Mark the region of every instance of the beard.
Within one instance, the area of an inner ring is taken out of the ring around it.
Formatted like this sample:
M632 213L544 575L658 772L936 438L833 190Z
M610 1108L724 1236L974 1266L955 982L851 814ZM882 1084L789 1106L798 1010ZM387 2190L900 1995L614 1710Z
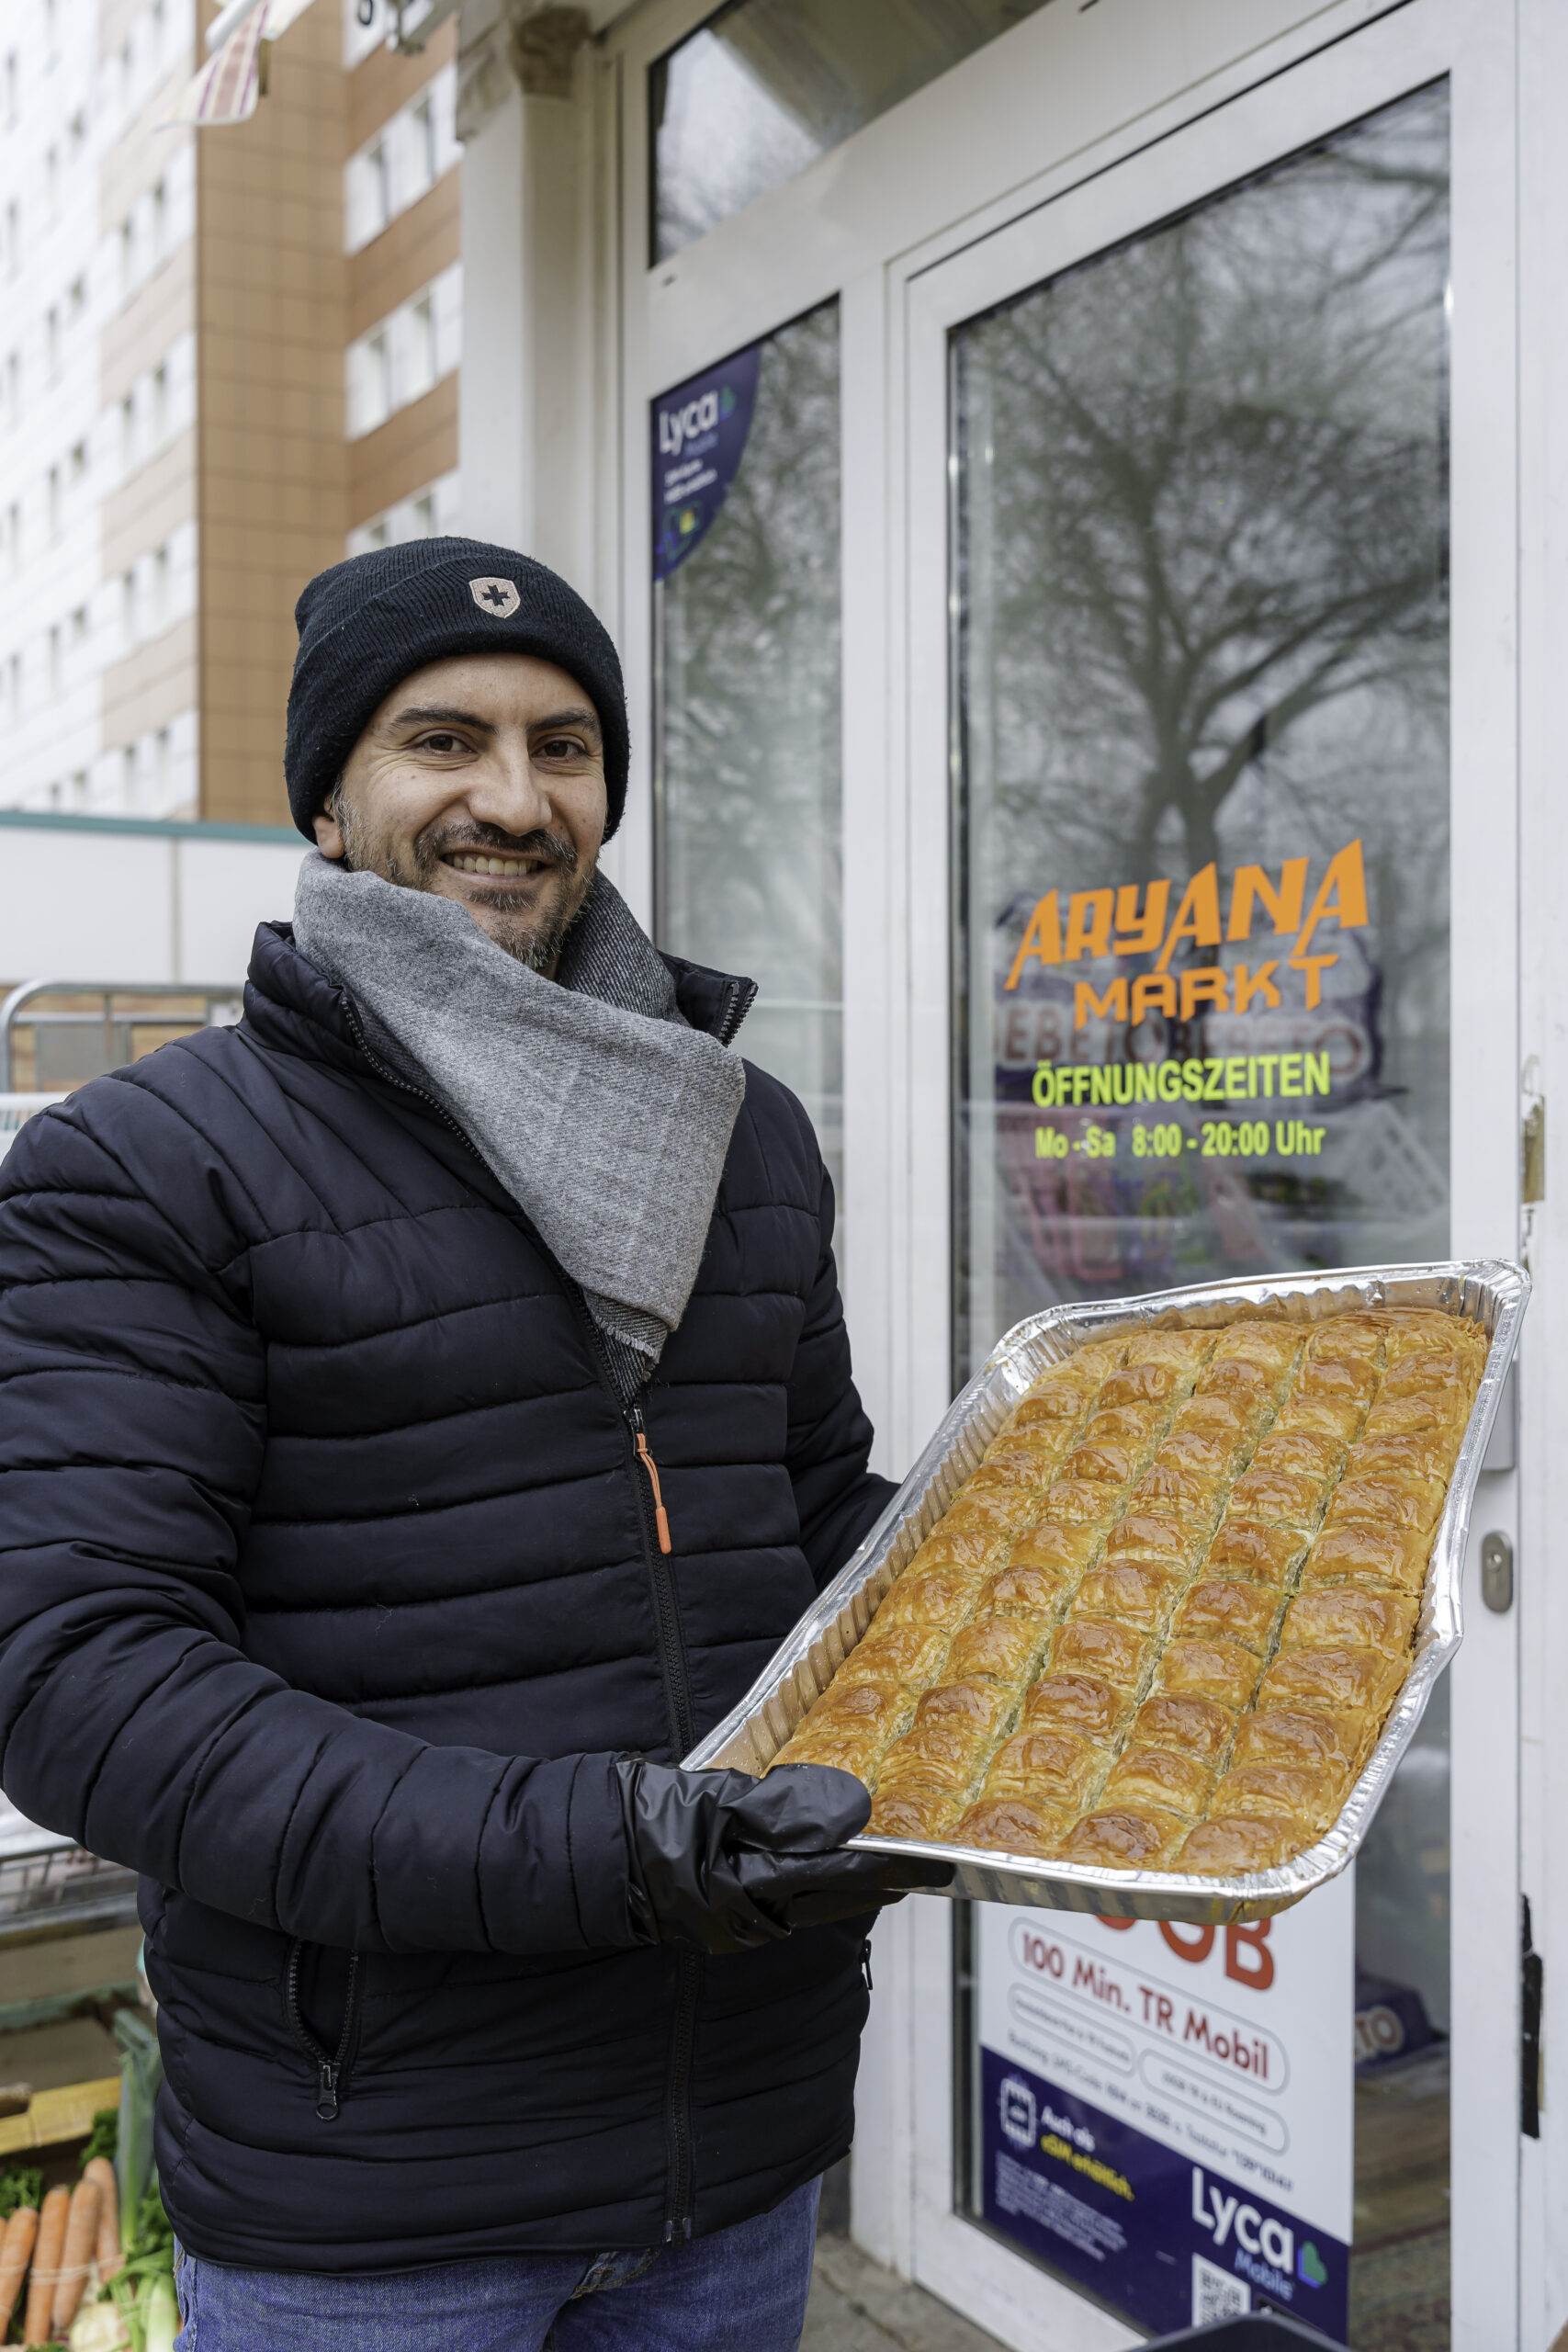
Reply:
M520 905L513 889L471 888L461 902L469 914L484 910L479 925L503 951L536 971L550 972L592 887L596 861L583 863L571 841L541 828L518 837L489 825L437 820L415 839L411 854L374 842L343 798L333 811L344 839L345 869L375 871L395 885L440 894L438 877L444 858L454 854L532 855L547 869L530 904Z

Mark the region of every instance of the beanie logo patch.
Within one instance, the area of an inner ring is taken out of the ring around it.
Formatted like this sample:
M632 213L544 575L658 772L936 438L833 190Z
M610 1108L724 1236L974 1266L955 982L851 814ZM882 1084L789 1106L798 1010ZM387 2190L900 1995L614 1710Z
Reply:
M473 600L480 610L499 619L507 618L518 610L521 600L519 590L513 582L502 578L483 576L472 579L468 583Z

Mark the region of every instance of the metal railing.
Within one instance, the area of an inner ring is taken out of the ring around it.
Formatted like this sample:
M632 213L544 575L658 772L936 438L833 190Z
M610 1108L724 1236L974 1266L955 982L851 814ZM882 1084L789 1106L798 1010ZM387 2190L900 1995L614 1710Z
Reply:
M154 982L107 984L40 977L18 984L0 1004L0 1094L15 1091L14 1041L18 1029L31 1030L35 1040L35 1086L38 1032L97 1029L101 1039L100 1070L121 1068L135 1057L131 1033L137 1030L191 1030L237 1023L243 1009L241 989L232 981L210 984ZM50 996L96 998L98 1010L42 1010L34 1001ZM184 1003L201 1009L189 1012L148 1009ZM88 1072L73 1077L71 1084L85 1083Z

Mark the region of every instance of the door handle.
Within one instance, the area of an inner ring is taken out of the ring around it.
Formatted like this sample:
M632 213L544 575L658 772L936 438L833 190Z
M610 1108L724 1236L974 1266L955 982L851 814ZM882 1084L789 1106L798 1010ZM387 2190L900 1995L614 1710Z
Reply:
M1512 1604L1514 1594L1514 1560L1511 1542L1506 1533L1495 1530L1483 1536L1481 1548L1481 1571L1482 1595L1486 1607L1496 1613L1506 1613Z

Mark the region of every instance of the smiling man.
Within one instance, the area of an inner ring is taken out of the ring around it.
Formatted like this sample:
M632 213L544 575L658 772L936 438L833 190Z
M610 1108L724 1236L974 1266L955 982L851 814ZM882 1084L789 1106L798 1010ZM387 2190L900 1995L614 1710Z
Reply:
M860 1782L829 1770L687 1774L678 1760L734 1703L886 1504L852 1383L831 1254L832 1196L801 1106L730 1047L752 986L657 954L597 865L626 800L628 738L618 662L604 629L563 581L503 548L436 538L340 564L302 594L286 764L292 810L309 839L292 923L261 927L242 1023L170 1046L29 1123L0 1181L0 1747L6 1792L30 1816L138 1869L165 2067L157 2158L180 2249L181 2342L209 2352L380 2352L398 2345L469 2352L788 2352L801 2329L819 2175L847 2146L869 1916L919 1872L843 1847L868 1810Z

